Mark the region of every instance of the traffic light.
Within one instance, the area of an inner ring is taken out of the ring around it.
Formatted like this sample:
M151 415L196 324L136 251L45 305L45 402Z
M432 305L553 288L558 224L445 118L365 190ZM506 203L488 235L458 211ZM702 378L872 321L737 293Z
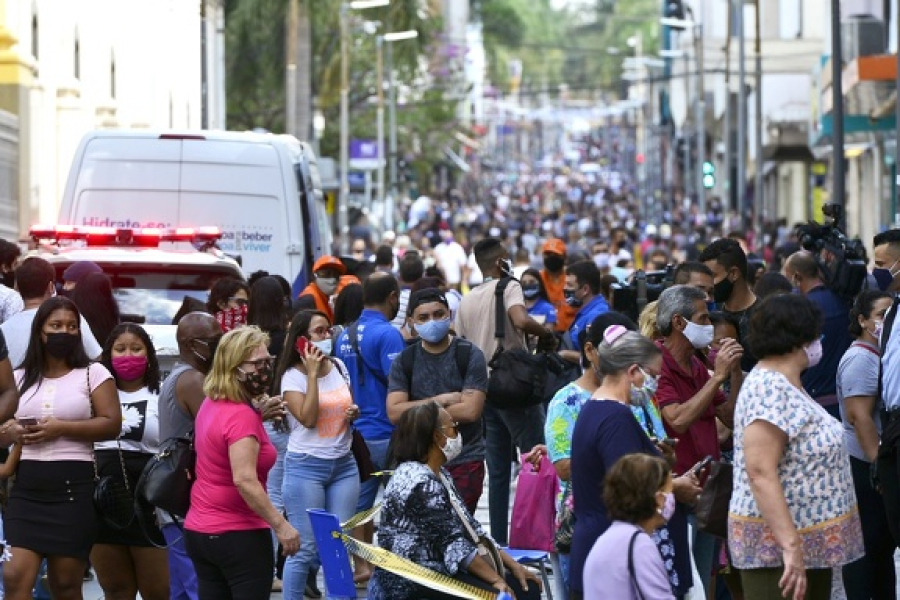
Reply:
M703 187L706 189L712 189L715 185L715 165L710 161L704 161L702 168L702 173L703 175L702 179Z

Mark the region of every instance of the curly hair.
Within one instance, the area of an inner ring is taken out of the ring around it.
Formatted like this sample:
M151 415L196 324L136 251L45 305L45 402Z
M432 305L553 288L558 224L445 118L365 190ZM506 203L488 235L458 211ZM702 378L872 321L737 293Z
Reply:
M161 377L157 353L150 337L144 328L139 325L125 322L118 325L111 331L103 347L101 362L114 376L117 388L121 385L119 378L112 365L112 349L119 337L127 333L137 336L146 347L147 367L144 377L144 383L150 392L158 394L160 390L160 383Z

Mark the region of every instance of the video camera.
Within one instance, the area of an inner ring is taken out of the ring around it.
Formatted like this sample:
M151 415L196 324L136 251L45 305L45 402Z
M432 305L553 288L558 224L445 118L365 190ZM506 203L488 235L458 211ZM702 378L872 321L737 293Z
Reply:
M845 301L852 301L862 288L867 276L865 247L859 238L849 239L839 228L843 213L842 206L835 204L828 204L823 207L823 213L832 220L821 225L812 221L804 225L797 225L796 232L803 249L813 253L822 275L823 280L828 287Z
M611 309L626 315L637 323L640 315L647 304L657 300L662 292L673 284L675 269L673 265L668 265L665 270L660 271L646 272L639 270L635 272L629 284L612 284L613 305Z

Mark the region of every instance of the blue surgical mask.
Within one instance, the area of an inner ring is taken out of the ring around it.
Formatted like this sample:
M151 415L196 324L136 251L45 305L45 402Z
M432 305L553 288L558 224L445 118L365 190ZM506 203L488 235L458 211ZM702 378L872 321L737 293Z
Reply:
M423 323L416 323L415 328L420 338L425 341L434 344L438 343L445 339L448 334L450 328L451 322L449 318L441 320L433 320Z

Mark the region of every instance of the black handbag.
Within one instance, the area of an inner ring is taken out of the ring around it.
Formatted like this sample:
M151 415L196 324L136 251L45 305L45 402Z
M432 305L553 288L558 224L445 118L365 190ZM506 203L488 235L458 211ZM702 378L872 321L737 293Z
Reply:
M491 369L486 397L486 403L498 408L524 408L540 404L544 401L548 375L548 364L546 355L542 352L534 353L525 348L504 349L506 310L503 296L511 278L500 279L495 290L495 337L497 341L497 347L488 364Z
M128 476L118 438L117 441L119 462L121 467L121 478L114 475L107 475L100 478L95 455L94 460L94 470L96 483L93 496L93 503L98 514L108 526L118 530L123 530L129 527L135 518L134 497L128 480Z
M167 439L161 446L160 450L145 466L136 486L136 495L151 505L182 518L186 517L190 504L190 492L195 479L196 455L193 442L193 432L186 436Z

